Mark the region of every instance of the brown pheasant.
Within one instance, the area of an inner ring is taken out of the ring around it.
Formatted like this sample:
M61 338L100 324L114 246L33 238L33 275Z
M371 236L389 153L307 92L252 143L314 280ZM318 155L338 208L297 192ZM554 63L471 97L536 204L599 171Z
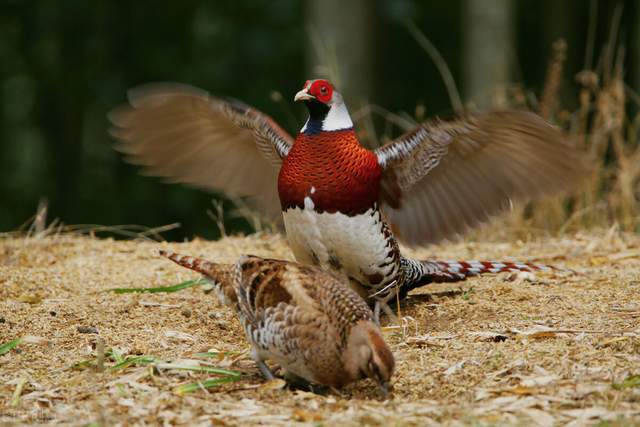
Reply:
M287 379L338 388L363 378L370 378L378 383L384 395L388 392L389 382L394 370L394 357L385 342L368 306L354 291L331 275L315 267L305 266L296 263L242 255L235 265L215 263L202 259L164 251L159 253L180 265L200 273L212 283L221 301L236 310L252 348L252 355L264 377L271 380L274 376L264 361L272 360L285 370Z

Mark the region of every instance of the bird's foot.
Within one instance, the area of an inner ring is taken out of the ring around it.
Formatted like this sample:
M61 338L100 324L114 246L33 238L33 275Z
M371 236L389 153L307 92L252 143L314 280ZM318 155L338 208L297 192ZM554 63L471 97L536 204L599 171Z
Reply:
M287 388L293 391L296 390L308 391L309 392L320 395L325 395L329 392L330 388L326 386L315 384L308 381L301 377L289 372L285 372L284 377L287 383Z
M381 303L381 305L382 309L389 318L391 324L395 324L401 326L401 322L397 315L396 314L392 309L388 303L384 302L385 303Z

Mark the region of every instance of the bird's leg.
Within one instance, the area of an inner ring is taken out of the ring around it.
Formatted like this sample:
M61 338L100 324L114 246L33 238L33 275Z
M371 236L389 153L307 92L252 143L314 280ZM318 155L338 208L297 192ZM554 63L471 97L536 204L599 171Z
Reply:
M251 355L258 367L264 378L268 381L275 379L274 375L264 361L260 356L254 347L251 352Z
M380 326L380 319L381 303L380 301L376 299L373 312L374 317L374 321L377 326Z
M390 306L387 302L385 302L380 305L389 318L391 323L394 324L401 325L401 323L399 319Z
M394 293L386 297L380 299L376 299L373 312L374 314L374 320L377 325L380 326L380 315L382 310L388 316L391 322L400 325L400 321L394 312L389 305L388 301L396 294Z
M338 389L334 387L330 387L329 390L334 394L342 398L346 398L349 396L341 390Z
M382 309L389 317L392 323L396 323L400 325L399 319L398 318L390 307L388 303L391 299L395 297L399 307L400 291L397 280L394 280L381 289L369 296L369 298L375 298L374 309L374 320L377 325L380 326L380 310Z

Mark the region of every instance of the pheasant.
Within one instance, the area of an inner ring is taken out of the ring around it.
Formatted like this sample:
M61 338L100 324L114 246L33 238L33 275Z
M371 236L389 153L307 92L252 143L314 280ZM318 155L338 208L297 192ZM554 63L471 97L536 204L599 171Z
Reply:
M408 245L424 245L454 238L507 209L513 201L527 201L574 188L587 168L582 155L564 141L562 133L531 111L503 111L468 114L451 121L429 120L373 151L361 146L343 99L330 82L321 79L307 81L293 99L305 103L309 116L295 140L267 115L234 100L216 98L194 87L172 84L145 85L129 92L129 104L111 112L112 135L121 142L116 148L126 154L127 161L144 166L144 173L236 196L247 196L247 202L269 214L281 213L290 247L298 261L328 269L348 281L363 296L375 295L380 300L431 282L462 280L470 275L513 270L533 271L548 268L542 265L500 262L470 262L473 268L461 268L466 262L420 261L401 256L397 239Z
M330 274L318 268L289 262L242 255L234 265L213 263L206 260L164 251L159 253L180 265L200 273L212 283L222 303L231 307L238 314L252 348L252 355L265 379L275 378L264 360L273 360L285 370L289 379L338 388L366 377L378 383L384 395L388 392L389 382L394 370L394 358L378 327L373 321L372 313L368 306L353 290Z

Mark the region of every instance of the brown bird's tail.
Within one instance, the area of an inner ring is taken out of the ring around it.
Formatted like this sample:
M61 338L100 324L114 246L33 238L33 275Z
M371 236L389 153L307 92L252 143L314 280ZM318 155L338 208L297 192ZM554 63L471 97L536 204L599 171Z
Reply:
M213 285L218 297L223 304L234 307L237 302L236 294L233 286L234 276L234 267L230 264L219 264L208 261L204 259L186 255L179 254L171 251L160 250L159 254L184 267L195 271L201 273L206 280Z

